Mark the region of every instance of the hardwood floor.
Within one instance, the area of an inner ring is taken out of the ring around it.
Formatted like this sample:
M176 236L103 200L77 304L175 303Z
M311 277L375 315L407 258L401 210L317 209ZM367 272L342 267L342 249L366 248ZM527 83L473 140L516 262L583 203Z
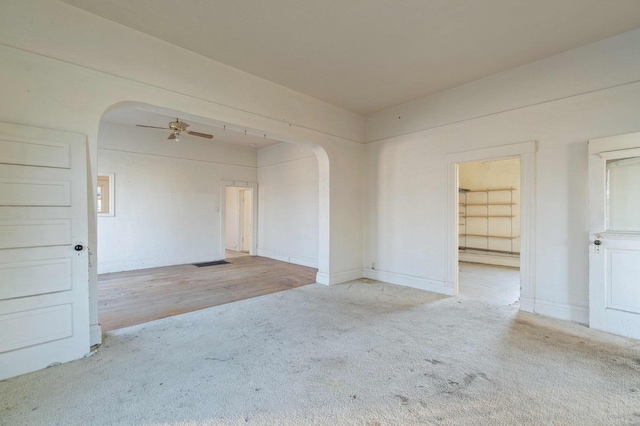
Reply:
M238 256L227 256L228 264L198 268L192 265L183 265L113 273L98 275L98 313L103 332L223 304L298 287L315 282L316 269L282 262L262 257Z

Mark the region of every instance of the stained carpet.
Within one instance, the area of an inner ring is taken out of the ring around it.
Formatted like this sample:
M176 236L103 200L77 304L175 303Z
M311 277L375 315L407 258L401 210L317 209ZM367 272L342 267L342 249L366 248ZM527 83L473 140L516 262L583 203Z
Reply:
M461 424L640 424L640 342L593 331L583 326L518 312L518 306L498 305L462 297L450 298L399 286L363 280L330 287L315 284L109 332L102 345L92 357L0 382L0 423L7 425L88 425L98 424L185 425L214 424L446 425Z

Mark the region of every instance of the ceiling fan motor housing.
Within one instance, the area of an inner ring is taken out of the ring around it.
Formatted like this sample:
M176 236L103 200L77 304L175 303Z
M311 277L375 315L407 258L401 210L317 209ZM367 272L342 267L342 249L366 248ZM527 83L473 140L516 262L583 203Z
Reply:
M182 131L186 130L187 127L189 127L189 124L177 120L169 123L169 127L174 130Z

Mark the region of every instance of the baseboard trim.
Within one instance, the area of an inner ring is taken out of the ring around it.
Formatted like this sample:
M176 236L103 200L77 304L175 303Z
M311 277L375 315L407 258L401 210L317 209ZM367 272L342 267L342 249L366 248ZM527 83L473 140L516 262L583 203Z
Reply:
M520 310L525 312L534 313L535 311L535 303L534 299L530 298L522 297L521 295L520 302Z
M214 258L210 255L201 256L184 258L152 259L136 262L130 262L98 263L98 274L112 273L160 267L181 265L206 262L211 261L224 260L224 256L218 258Z
M375 270L368 268L363 268L363 277L394 284L447 295L454 295L454 290L451 284L444 281L431 280L421 277L386 271Z
M520 259L506 256L489 255L470 253L459 253L459 261L477 263L494 265L501 266L513 267L520 268Z
M100 324L92 324L90 327L90 346L98 345L102 344L102 333Z
M285 262L314 268L318 268L318 259L287 253L280 252L258 248L257 252L259 256L270 258L276 260Z
M317 283L327 285L332 285L359 279L363 277L362 270L360 269L354 269L346 271L330 274L325 273L318 271L316 278Z
M535 300L535 313L542 315L564 320L575 322L582 324L588 325L589 321L589 311L587 307L558 303L547 301Z

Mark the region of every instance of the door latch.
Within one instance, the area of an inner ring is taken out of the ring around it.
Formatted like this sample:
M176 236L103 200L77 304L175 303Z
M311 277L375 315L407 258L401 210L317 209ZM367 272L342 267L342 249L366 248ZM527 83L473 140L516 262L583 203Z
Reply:
M594 242L595 248L595 252L596 254L600 254L601 250L602 241L600 239L596 239Z

